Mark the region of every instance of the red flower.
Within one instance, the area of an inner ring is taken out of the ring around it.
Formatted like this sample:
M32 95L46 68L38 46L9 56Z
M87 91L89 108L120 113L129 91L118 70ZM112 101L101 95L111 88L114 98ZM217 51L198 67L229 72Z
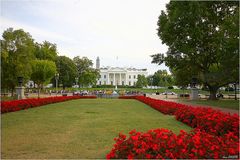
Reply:
M9 112L13 112L26 109L33 107L35 107L52 103L55 103L70 100L74 99L91 98L96 98L96 96L69 96L65 97L56 97L38 98L24 99L20 100L6 101L7 102L2 101L1 104L1 114Z

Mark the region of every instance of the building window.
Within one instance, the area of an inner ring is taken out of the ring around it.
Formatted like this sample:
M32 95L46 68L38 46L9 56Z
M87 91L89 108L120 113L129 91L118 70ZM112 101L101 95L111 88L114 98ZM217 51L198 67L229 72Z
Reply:
M99 85L101 85L101 81L99 81Z
M129 81L129 86L131 86L131 81Z
M136 82L134 82L134 87L136 84Z
M131 75L129 75L129 79L131 79Z
M113 85L113 81L111 81L111 85Z
M122 85L124 85L124 81L122 81Z
M134 75L134 79L136 79L136 75Z
M106 79L106 75L104 75L104 79Z

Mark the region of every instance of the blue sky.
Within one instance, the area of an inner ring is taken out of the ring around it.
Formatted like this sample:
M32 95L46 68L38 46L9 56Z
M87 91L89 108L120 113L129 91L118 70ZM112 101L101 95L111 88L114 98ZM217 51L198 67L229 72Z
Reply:
M46 40L56 44L60 55L65 55L71 58L78 56L82 57L85 56L94 61L98 55L100 59L101 66L115 66L124 67L147 68L150 75L159 69L168 69L163 65L151 64L151 59L150 55L158 53L165 53L167 50L167 46L162 44L157 34L157 21L162 9L165 10L165 5L170 1L158 0L1 0L1 15L0 19L1 25L1 35L4 30L10 27L17 29L21 28L30 33L37 43Z

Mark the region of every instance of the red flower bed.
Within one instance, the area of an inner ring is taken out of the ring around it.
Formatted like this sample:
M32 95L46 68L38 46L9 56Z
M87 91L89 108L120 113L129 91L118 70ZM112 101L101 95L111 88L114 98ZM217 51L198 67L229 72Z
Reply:
M176 135L172 132L168 130L164 129L157 129L155 130L149 130L148 132L144 133L133 131L129 132L130 136L127 140L126 135L120 134L118 138L115 138L116 143L113 148L110 152L106 157L108 159L114 158L121 159L126 159L124 158L133 159L174 159L176 158L181 159L185 159L214 158L216 159L233 157L231 158L238 158L239 152L239 147L238 137L231 132L222 137L215 136L198 130L188 133L181 131L179 135Z
M211 108L199 107L193 107L189 105L180 104L175 102L171 102L162 100L158 100L147 97L141 96L133 96L132 99L136 99L165 114L175 115L177 120L181 121L181 122L185 123L194 128L200 129L201 131L205 131L212 134L221 136L229 132L233 132L237 137L239 134L239 117L237 114L231 115Z
M185 105L181 104L180 104L173 102L166 101L154 99L147 97L141 96L137 96L134 98L144 103L161 112L165 114L173 115L177 110L179 108Z
M233 132L237 137L239 134L239 116L236 114L232 115L224 113L218 110L216 110L209 108L197 107L185 106L181 106L175 113L176 119L185 123L194 128L198 128L199 129L215 135L222 136L229 132Z
M52 103L62 102L64 101L76 99L92 98L96 98L96 96L66 96L62 97L56 97L38 98L25 99L19 100L15 100L11 101L1 102L1 114L9 112L13 112L26 109L40 106Z
M176 135L170 131L163 129L150 130L146 133L142 133L134 131L129 132L130 136L127 140L125 135L119 134L119 138L115 138L116 143L110 153L106 157L107 159L114 158L120 158L118 159L126 158L131 159L136 158L141 159L145 158L152 159L169 159L176 158L193 159L206 158L208 159L213 158L217 159L224 158L239 158L239 116L236 114L232 115L221 112L221 111L203 107L195 107L178 103L154 99L142 96L127 97L120 97L123 99L136 99L165 114L175 115L176 119L191 126L191 127L195 128L190 134L183 131L178 135Z

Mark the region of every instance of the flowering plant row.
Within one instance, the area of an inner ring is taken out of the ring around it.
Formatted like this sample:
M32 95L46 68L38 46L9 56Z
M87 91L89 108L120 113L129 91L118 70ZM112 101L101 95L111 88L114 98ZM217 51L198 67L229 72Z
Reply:
M133 159L173 159L177 158L184 159L214 158L216 159L233 157L231 158L238 158L239 151L238 146L238 137L231 132L222 137L215 136L199 130L195 130L190 133L186 133L185 131L181 131L179 135L174 134L173 132L165 129L157 129L155 130L150 130L145 133L137 132L134 130L128 133L130 134L129 138L125 138L127 136L120 133L118 138L115 138L116 143L113 148L110 152L106 157L108 159L114 158L121 159L126 159L124 158Z
M202 131L216 135L221 136L229 132L233 132L237 137L239 134L239 117L237 114L231 115L211 108L199 107L194 107L189 105L181 104L175 102L171 102L162 100L158 100L147 97L141 96L134 96L136 97L131 97L138 100L165 114L175 115L176 119L184 123L185 123L194 128L200 129Z
M119 134L119 137L114 139L116 142L110 153L106 157L107 159L116 158L121 159L125 158L132 159L141 159L145 158L152 159L167 159L178 158L182 159L213 158L217 159L224 158L239 158L239 117L237 114L231 115L210 108L196 107L177 103L154 99L142 96L130 96L126 97L119 97L122 99L136 99L165 114L175 115L176 119L191 126L191 127L196 128L190 133L186 133L185 131L181 131L179 135L176 135L171 131L164 129L149 130L148 132L144 133L133 131L129 132L130 135L128 140L124 134Z
M34 98L18 100L8 101L4 102L6 101L1 102L1 113L13 112L26 109L40 106L52 103L62 102L64 101L76 99L91 98L96 98L96 96L65 96L61 97L56 97L38 98Z

